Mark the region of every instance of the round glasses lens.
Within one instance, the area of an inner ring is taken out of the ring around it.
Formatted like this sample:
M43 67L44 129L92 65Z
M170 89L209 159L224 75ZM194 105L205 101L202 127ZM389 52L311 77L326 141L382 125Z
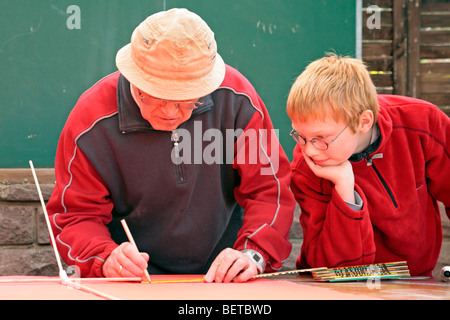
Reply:
M315 139L314 139L310 142L314 145L313 146L320 150L327 150L328 148L328 144L321 140Z
M297 135L297 139L296 139L299 144L301 145L305 145L306 144L306 140L302 137L303 136Z
M175 106L178 108L181 108L187 110L192 110L198 108L201 104L197 102L175 102Z
M301 145L304 145L306 142L296 131L292 130L290 134L295 141Z

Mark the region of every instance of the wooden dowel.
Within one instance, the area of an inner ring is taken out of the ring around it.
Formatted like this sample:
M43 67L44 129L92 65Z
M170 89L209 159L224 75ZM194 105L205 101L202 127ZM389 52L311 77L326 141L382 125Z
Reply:
M29 160L29 164L34 178L39 197L41 203L45 218L48 229L52 244L56 260L59 270L59 275L61 279L67 279L67 275L65 271L62 266L61 260L59 254L56 244L55 238L49 218L45 203L43 198L41 190L35 170L32 160Z
M407 274L387 275L371 275L352 277L336 277L322 278L318 278L315 280L322 281L335 282L342 281L340 282L347 281L356 281L372 279L391 279L408 278L410 277L409 273Z
M331 270L327 271L313 272L313 274L317 276L338 275L343 275L348 274L355 275L362 274L360 275L367 274L385 274L398 272L405 271L409 271L408 268L401 268L395 267L393 268L384 268L379 270L370 268L364 269L366 270L356 269L341 270L337 271Z
M398 262L381 263L373 264L342 267L330 268L323 267L321 268L312 268L278 272L255 275L253 278L259 278L296 273L300 273L311 272L314 279L321 281L330 281L335 279L335 281L344 280L358 280L367 279L372 277L389 278L397 278L410 277L409 271L405 261Z
M164 280L154 280L153 279L152 284L165 283L181 283L198 282L205 282L204 278L197 278L195 279L182 279Z
M300 269L296 270L284 271L271 273L267 273L259 274L252 277L255 278L270 277L273 276L282 275L296 273L301 273L312 272L317 271L317 272L321 271L325 271L328 269L325 267L321 267L323 268L318 268Z
M313 277L317 278L318 277L339 276L343 277L354 276L354 277L375 274L380 274L384 275L393 274L401 272L409 272L408 267L393 267L376 269L371 267L368 267L364 269L359 268L355 269L352 268L335 270L331 269L327 271L313 272Z
M79 283L69 281L66 285L75 289L83 291L89 293L93 294L104 299L111 300L120 300L120 299L116 297L100 291L81 284Z
M118 278L76 278L68 277L67 279L63 280L59 278L52 278L22 278L16 279L12 278L6 279L0 279L0 283L58 283L62 283L63 281L80 282L93 282L97 283L106 282L141 282L142 279L137 277L122 278L116 277Z

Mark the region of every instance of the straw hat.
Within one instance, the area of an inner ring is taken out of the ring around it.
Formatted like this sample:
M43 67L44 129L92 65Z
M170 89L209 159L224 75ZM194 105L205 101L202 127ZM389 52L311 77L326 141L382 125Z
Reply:
M188 100L202 97L212 92L219 87L225 77L225 65L223 59L217 52L217 45L212 31L206 23L197 15L185 9L172 9L151 15L134 30L131 39L131 43L119 50L116 57L116 64L120 72L134 85L144 92L157 98L169 100Z

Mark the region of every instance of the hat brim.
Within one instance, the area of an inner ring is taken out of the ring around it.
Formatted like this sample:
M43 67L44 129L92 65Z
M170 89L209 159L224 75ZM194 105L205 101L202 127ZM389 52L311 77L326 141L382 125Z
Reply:
M190 80L170 79L165 79L153 77L145 73L136 65L131 56L131 44L128 44L119 50L116 56L116 66L122 74L128 81L141 90L150 95L157 98L169 100L189 100L203 97L213 92L220 86L224 79L225 75L225 64L221 56L217 53L215 59L215 63L211 71L203 77Z

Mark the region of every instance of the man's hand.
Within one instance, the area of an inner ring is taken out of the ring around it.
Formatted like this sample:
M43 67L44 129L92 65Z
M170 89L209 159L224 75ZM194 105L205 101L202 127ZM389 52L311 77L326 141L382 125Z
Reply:
M107 259L103 265L102 270L104 277L144 277L144 270L148 267L149 255L146 253L140 253L130 242L125 242L115 249Z
M215 281L216 283L225 282L223 283L234 282L244 282L250 279L255 275L258 274L258 270L257 266L248 256L241 252L230 248L226 248L216 258L205 276L205 282L211 282Z

